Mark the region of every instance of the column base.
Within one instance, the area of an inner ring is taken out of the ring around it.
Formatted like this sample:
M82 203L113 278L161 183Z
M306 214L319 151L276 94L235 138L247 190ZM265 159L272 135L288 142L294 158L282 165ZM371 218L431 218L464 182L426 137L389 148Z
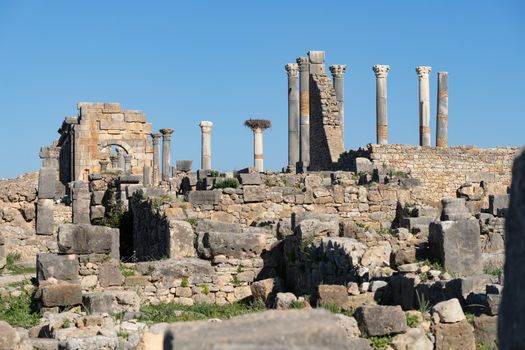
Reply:
M301 162L301 161L296 163L296 172L297 174L301 173L305 173L308 172L309 164L308 162Z

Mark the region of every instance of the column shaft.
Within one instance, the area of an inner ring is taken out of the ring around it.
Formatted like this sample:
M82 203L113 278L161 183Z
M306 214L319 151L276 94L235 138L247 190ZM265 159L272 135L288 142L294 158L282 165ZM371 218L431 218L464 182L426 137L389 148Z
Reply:
M289 169L295 169L296 164L299 160L300 145L299 134L299 113L300 108L299 99L299 88L298 65L293 63L289 63L284 67L288 73L288 165Z
M437 111L436 134L436 147L448 147L448 72L438 72L438 82Z
M263 132L261 128L255 128L254 130L253 128L254 138L254 165L255 169L259 172L263 172L264 171L263 148Z
M158 185L158 184L160 180L160 141L162 134L158 133L153 133L149 135L152 137L153 151L153 165L152 174L153 172L152 180L153 185Z
M431 146L430 125L430 106L429 83L429 74L431 70L431 67L425 66L420 66L416 68L419 79L419 110L420 132L420 146Z
M300 161L302 164L302 168L305 169L309 166L310 158L310 122L309 81L310 77L309 70L309 62L307 57L301 57L297 59L300 72L300 144Z
M163 129L159 129L163 137L162 142L162 181L168 181L170 177L170 171L171 165L170 167L171 155L171 136L174 129L167 128Z
M338 107L338 113L342 136L343 146L344 144L344 75L346 72L347 65L331 65L329 68L332 73L334 90L335 90Z
M211 129L214 124L210 121L202 121L199 125L201 128L201 170L212 170L211 159Z
M373 68L376 78L376 140L377 144L388 144L388 127L387 104L387 76L390 69L390 65L374 65Z

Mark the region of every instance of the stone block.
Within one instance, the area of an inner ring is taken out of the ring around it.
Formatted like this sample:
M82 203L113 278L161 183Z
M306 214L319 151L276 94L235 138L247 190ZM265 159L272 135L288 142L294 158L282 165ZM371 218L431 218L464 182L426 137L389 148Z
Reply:
M119 255L119 229L116 229L103 226L66 224L62 224L59 228L58 241L59 252L65 254L106 254L110 255L114 258L118 259Z
M463 220L468 219L472 217L472 215L466 206L465 198L446 198L442 200L443 210L441 216L441 220L446 221L450 221Z
M6 256L7 258L6 250L6 246L5 246L3 237L0 237L0 269L5 267L6 265Z
M115 336L100 335L96 335L92 335L86 336L81 335L68 337L65 343L65 350L87 350L110 349L119 349L119 338Z
M54 217L53 219L54 204L52 199L39 199L37 203L37 210L36 233L39 235L52 235L54 232Z
M19 349L20 336L17 331L6 322L4 321L0 321L0 349L10 350L13 349Z
M486 309L488 314L493 316L498 315L502 295L498 294L487 294L486 299Z
M489 211L492 215L499 216L503 216L505 215L501 215L502 211L503 211L507 209L509 205L509 195L507 194L501 194L499 195L490 195L489 198Z
M125 122L121 121L104 120L100 120L100 130L115 130L122 131L126 130L127 126Z
M41 300L42 304L46 307L65 306L69 306L78 305L82 303L82 292L80 284L73 284L61 283L59 284L42 286L41 291Z
M391 343L396 350L400 349L427 350L433 350L434 348L433 344L428 338L422 328L410 328L406 333L397 335L392 339Z
M57 171L55 168L45 167L40 169L39 173L38 188L38 199L54 199L56 193Z
M170 248L169 250L170 254L169 258L178 258L196 256L196 250L195 252L194 242L196 235L191 224L186 221L180 220L169 220Z
M461 321L466 319L465 314L464 314L460 303L457 298L453 298L445 301L440 302L433 306L432 310L435 316L438 315L437 319L442 323L453 323Z
M102 292L94 292L90 293L85 293L82 297L82 302L85 308L91 313L110 313L114 312L113 305L113 297L111 294Z
M143 186L140 184L131 184L127 186L126 186L125 190L126 194L126 198L131 198L134 194L143 189Z
M349 300L348 296L347 287L343 285L318 285L318 297L317 301L319 306L326 305L336 305L344 310L348 310L348 300Z
M457 349L468 350L475 350L476 348L475 340L473 330L467 320L464 320L460 322L449 324L440 323L435 325L434 331L435 333L435 350L441 350Z
M102 205L103 203L104 197L106 192L104 191L93 191L95 192L91 192L91 205Z
M101 287L120 286L124 283L124 277L121 272L119 266L107 264L104 264L99 267L98 275L98 279Z
M298 238L304 241L316 237L337 237L339 234L339 221L332 221L322 222L318 220L314 219L310 219L301 221L299 225L296 227L295 232Z
M191 172L192 170L192 165L193 161L191 160L176 160L176 171L181 172Z
M288 292L280 292L276 294L275 305L275 309L280 310L288 309L291 307L292 303L297 301L297 297L292 293Z
M132 122L137 123L146 123L146 117L143 111L135 110L127 110L125 111L124 112L124 118L125 122L130 123Z
M481 343L489 346L493 348L493 349L497 349L497 328L498 316L490 316L482 315L474 318L473 327L474 325L474 334L477 344Z
M79 181L74 181L72 188L72 195L73 199L72 204L72 215L73 223L78 224L90 224L90 205L91 199L89 190L89 186L87 182Z
M292 230L295 230L299 225L302 221L307 220L313 219L317 220L321 222L329 222L338 221L338 216L334 214L321 214L313 212L300 212L296 213L292 213L292 219L291 226Z
M245 185L260 185L263 183L261 175L260 174L240 173L242 174L238 174L238 177L240 184Z
M214 190L210 191L199 191L189 192L187 196L188 196L188 201L193 205L215 205L219 204L221 196L222 191L218 190Z
M360 157L356 157L355 160L355 166L354 170L357 174L362 173L371 173L373 169L373 164L368 158Z
M136 175L121 175L118 179L119 184L139 184L141 180L141 177Z
M474 219L468 220L435 222L430 225L430 231L429 240L431 253L449 272L454 273L460 276L466 276L478 274L482 272L480 240L480 230L478 220Z
M208 259L218 255L224 255L228 257L239 258L259 257L266 246L266 238L264 234L244 232L242 233L227 232L211 232L199 233L198 238L198 253L200 257Z
M21 208L21 211L22 215L26 221L27 222L28 222L32 221L35 217L36 214L35 207L36 206L32 205L30 206L29 206Z
M495 182L495 175L494 173L484 172L469 172L467 173L466 174L466 182L476 183L485 182Z
M79 275L79 263L77 255L60 255L49 253L45 253L43 254L38 254L36 262L37 274L37 278L39 281L46 280L50 278L54 278L60 280L74 282L78 281Z
M244 201L245 203L249 203L262 202L266 200L266 189L263 187L259 186L255 186L251 185L253 186L244 186L243 189L243 195Z
M91 221L95 220L96 219L104 218L105 212L105 207L101 205L97 205L95 206L91 206L90 209L90 217Z
M282 283L280 279L276 278L269 278L263 280L255 281L250 285L251 291L255 301L259 301L263 302L268 306L274 305L274 300L277 293L282 291Z
M358 322L360 330L364 335L371 336L383 336L393 334L402 333L407 330L406 316L400 306L390 306L368 305L357 308L354 316Z

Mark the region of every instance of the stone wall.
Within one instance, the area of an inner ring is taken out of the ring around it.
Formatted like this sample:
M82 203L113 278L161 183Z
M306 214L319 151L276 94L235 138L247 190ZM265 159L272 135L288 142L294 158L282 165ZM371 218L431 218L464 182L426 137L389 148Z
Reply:
M373 166L386 173L405 173L421 181L421 186L425 188L424 199L429 202L437 202L446 197L456 197L456 191L466 183L478 183L482 182L493 187L488 190L493 193L506 193L506 187L510 185L511 177L511 166L518 150L516 147L502 147L486 149L468 146L460 146L441 148L436 148L407 145L387 145L369 144L366 150L362 149L345 153L341 157L339 166L344 169L353 169L356 157L367 157L373 162Z

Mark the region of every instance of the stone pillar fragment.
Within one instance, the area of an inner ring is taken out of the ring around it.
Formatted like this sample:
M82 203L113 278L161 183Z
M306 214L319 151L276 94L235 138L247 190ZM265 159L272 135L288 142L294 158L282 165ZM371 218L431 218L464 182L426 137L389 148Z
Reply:
M436 147L448 147L448 72L438 72L438 80L437 111L436 134Z
M118 168L118 155L114 154L112 155L110 155L110 160L112 169L114 169Z
M72 222L75 224L90 224L90 208L91 198L89 190L89 186L87 182L81 181L74 181L72 188Z
M153 185L158 185L158 184L160 180L160 141L162 134L158 133L153 133L149 135L152 137L153 151Z
M388 144L388 128L387 105L387 77L390 69L390 65L374 65L373 68L376 78L376 140L377 144Z
M131 162L132 156L128 154L124 154L124 173L128 175L132 174L131 173Z
M118 160L118 168L122 170L123 172L125 169L125 160L124 155L125 153L121 150L117 150Z
M101 169L101 173L103 173L107 172L107 168L109 163L111 163L107 160L100 160L99 162Z
M170 176L170 171L171 165L170 167L171 155L171 136L174 130L170 128L165 128L160 130L163 137L162 142L162 181L168 181Z
M52 235L54 232L54 204L52 199L38 199L37 206L36 231L37 235ZM88 216L89 214L89 206L88 208Z
M259 172L263 172L264 170L263 143L263 132L261 128L255 128L253 129L254 137L254 165L255 169Z
M310 77L309 62L307 57L299 57L297 61L300 73L300 158L299 160L301 169L306 170L309 165L310 159L310 120L309 83Z
M429 79L429 74L431 70L431 66L416 66L416 72L419 78L419 110L420 132L420 146L431 146L430 125L430 112Z
M342 135L343 144L344 146L344 75L346 72L347 65L331 65L329 68L332 74L333 78L333 83L336 94L337 104L338 104L339 118Z
M211 130L214 124L210 121L201 121L199 125L201 128L201 170L212 170L211 161Z
M296 165L299 160L300 141L299 136L299 80L298 76L299 70L298 64L290 63L285 65L288 77L288 169L295 169Z
M151 167L146 165L143 168L143 185L146 186L150 186L151 184Z
M325 73L325 52L323 51L308 51L308 61L310 65L309 70L310 74L320 74Z

